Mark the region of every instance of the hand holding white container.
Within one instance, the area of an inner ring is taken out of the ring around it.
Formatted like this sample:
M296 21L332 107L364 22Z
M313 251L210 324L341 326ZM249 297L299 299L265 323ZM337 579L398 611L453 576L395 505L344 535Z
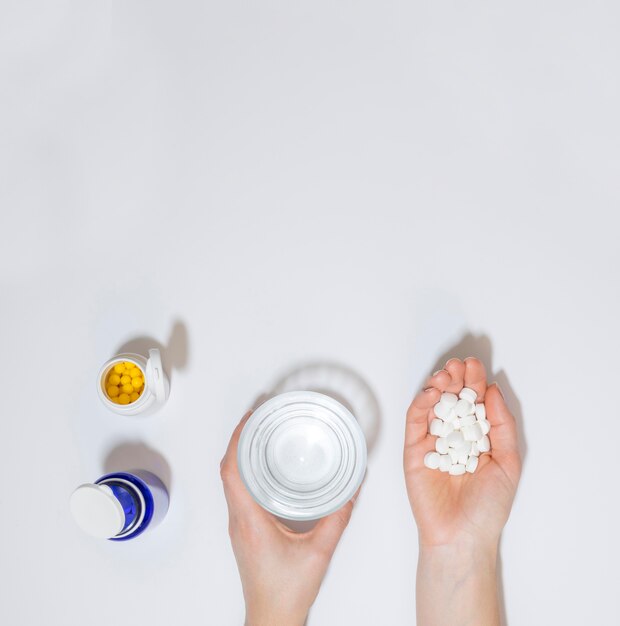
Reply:
M241 433L237 454L239 472L246 487L258 504L275 515L286 520L303 521L317 520L339 509L354 496L364 477L367 460L367 450L363 433L355 418L347 408L329 396L309 391L294 391L278 395L264 403L250 416Z

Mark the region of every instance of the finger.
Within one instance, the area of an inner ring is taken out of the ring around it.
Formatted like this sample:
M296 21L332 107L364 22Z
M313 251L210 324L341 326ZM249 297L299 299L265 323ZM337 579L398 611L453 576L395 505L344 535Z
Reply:
M406 421L405 447L411 446L423 441L428 432L429 415L432 408L439 400L441 393L439 389L432 387L419 392L415 397L407 412Z
M456 358L448 360L444 368L451 376L451 383L446 387L445 391L453 393L457 393L460 392L464 385L464 379L466 366L462 361Z
M486 371L484 366L479 359L473 357L469 357L464 360L465 370L464 383L465 387L473 389L478 395L477 401L480 402L484 401L487 386L486 379Z
M498 385L495 383L488 387L485 400L486 416L491 425L489 436L491 443L491 456L502 465L508 465L507 469L515 473L517 479L520 466L520 461L517 430L515 418L509 410Z
M426 383L425 388L434 387L438 389L442 392L445 391L452 381L450 373L444 369L436 371L433 375L428 378Z
M247 490L241 478L237 464L237 450L239 439L242 431L252 412L248 412L242 419L234 430L228 445L226 453L220 464L220 473L229 510L231 516L245 512L249 510L255 511L261 508L253 499Z
M234 430L229 441L226 452L220 464L221 467L228 463L232 463L234 460L234 464L236 467L236 456L239 439L242 431L252 412L248 411L237 425Z
M331 514L319 520L319 521L311 532L312 534L312 540L319 549L326 551L329 557L332 555L340 539L350 520L357 499L361 490L361 486L354 496L343 507Z

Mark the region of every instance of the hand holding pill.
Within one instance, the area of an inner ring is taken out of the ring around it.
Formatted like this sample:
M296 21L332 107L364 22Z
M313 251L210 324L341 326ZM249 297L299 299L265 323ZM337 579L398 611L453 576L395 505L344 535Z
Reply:
M419 623L450 623L458 614L464 623L475 623L483 626L499 624L496 570L497 549L500 535L509 515L521 472L516 423L497 384L487 385L485 368L478 359L468 358L463 361L451 358L443 368L430 377L423 391L417 394L407 412L404 463L407 491L419 532L420 558L418 570L417 609Z
M440 544L457 541L463 536L480 535L497 539L508 517L520 473L520 460L517 443L516 425L496 384L487 387L486 374L483 364L477 359L469 358L464 361L452 359L429 379L425 389L416 396L408 411L404 460L409 499L420 530L421 543Z

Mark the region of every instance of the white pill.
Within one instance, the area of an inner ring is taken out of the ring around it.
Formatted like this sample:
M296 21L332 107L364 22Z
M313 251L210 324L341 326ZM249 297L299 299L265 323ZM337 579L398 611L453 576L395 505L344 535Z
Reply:
M482 430L483 435L487 435L490 431L491 427L489 420L483 419L478 422Z
M451 475L461 475L465 473L466 469L464 464L463 464L457 463L459 464L453 464L449 469L450 476Z
M431 421L429 431L431 435L438 436L442 436L443 428L445 424L441 419L436 418Z
M475 405L475 414L477 419L480 420L486 419L486 409L484 403L480 403Z
M459 398L467 400L471 403L475 403L477 398L477 394L474 390L470 388L464 387L459 394Z
M448 454L451 460L451 463L454 464L458 463L459 456L460 456L458 451L452 448L448 448Z
M471 414L470 414L460 418L460 424L461 428L465 426L471 425L475 423L476 419L475 415Z
M468 460L465 467L466 467L466 471L470 473L474 473L478 465L479 459L475 456L471 456Z
M457 459L457 463L466 465L467 461L468 463L469 455L465 452L458 455Z
M477 421L476 423L463 427L461 431L465 440L470 442L477 441L482 438L484 434L480 425Z
M432 469L438 469L440 461L440 455L436 452L431 451L426 454L424 458L424 464L427 468Z
M490 445L490 441L488 436L484 435L481 439L477 441L477 447L480 452L483 453L490 451L491 446Z
M454 409L458 417L464 417L473 413L474 411L474 405L467 400L462 399L457 402Z
M453 422L443 422L442 425L442 431L440 435L442 437L447 437L454 429Z
M459 455L464 454L470 455L472 447L472 443L474 442L464 441L462 445L457 448L456 449L456 450Z
M452 393L445 392L440 396L440 401L446 404L451 408L457 403L458 399L457 395Z
M472 442L471 446L470 455L471 456L478 457L480 453L478 447L477 442Z
M461 430L462 424L462 420L459 418L458 418L452 422L451 423L452 427L453 425L453 430Z
M454 448L458 448L462 446L464 442L463 434L459 431L454 431L450 433L446 439L448 446Z
M440 462L439 467L440 471L444 472L448 472L451 467L452 467L452 463L449 454L444 454L446 455L440 455Z
M454 408L451 408L445 420L446 421L450 422L454 422L458 417Z
M435 416L441 419L445 419L448 415L450 411L451 407L444 403L440 401L434 407L434 412Z
M437 452L443 455L443 454L447 454L449 447L448 439L444 437L440 437L436 440L435 444L435 448Z

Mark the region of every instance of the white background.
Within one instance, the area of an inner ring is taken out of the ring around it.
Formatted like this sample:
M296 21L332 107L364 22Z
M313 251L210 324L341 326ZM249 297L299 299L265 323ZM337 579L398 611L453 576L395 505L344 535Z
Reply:
M381 409L380 431L362 496L311 615L309 625L413 625L417 537L404 489L401 461L404 412L415 390L444 354L480 355L502 385L519 420L527 454L520 490L502 542L502 577L507 618L510 626L610 624L616 619L619 584L618 482L620 317L618 221L620 194L620 12L616 2L325 2L5 2L0 3L0 357L1 419L0 623L7 626L241 624L244 615L241 589L229 541L218 466L234 425L257 396L296 364L337 361L361 374L375 392ZM134 450L137 458L155 458L171 481L172 507L164 524L149 536L124 544L93 540L80 533L67 513L70 492ZM148 419L119 418L103 409L95 394L96 371L123 343L144 337L161 344L172 375L172 397L160 414Z

